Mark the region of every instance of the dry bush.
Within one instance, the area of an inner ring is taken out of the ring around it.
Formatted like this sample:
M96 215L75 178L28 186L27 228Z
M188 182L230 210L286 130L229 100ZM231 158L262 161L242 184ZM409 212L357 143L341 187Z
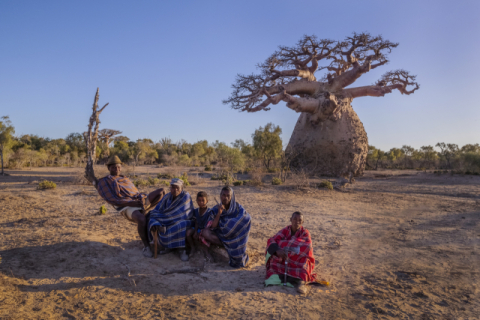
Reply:
M309 187L310 186L309 179L309 175L306 170L302 169L298 170L294 170L296 171L294 173L293 170L290 176L290 180L293 182L292 183L297 189Z
M195 174L191 174L193 175L189 176L189 181L191 185L197 185L201 183L203 178L199 177L198 173Z
M82 169L82 171L76 172L72 177L70 180L71 183L75 185L92 185L85 177L85 173ZM95 167L94 165L95 176L98 178L102 178L108 175L110 173L109 172L106 166L96 165ZM128 176L128 172L130 172L128 167L122 167L122 174L126 176ZM124 172L126 171L127 173Z
M263 184L262 179L264 175L263 168L260 168L256 167L258 168L253 168L249 173L250 176L249 185L258 186Z
M79 172L72 176L70 182L75 185L91 185L91 184L85 177L85 176L83 172Z

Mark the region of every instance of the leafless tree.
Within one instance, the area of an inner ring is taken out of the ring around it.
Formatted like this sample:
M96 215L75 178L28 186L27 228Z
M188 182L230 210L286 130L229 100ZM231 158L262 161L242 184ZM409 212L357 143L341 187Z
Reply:
M96 146L98 138L98 131L100 122L99 117L102 111L107 107L109 103L107 103L101 108L98 107L99 93L99 89L98 87L95 96L92 110L92 114L89 120L88 129L84 134L84 139L86 144L87 156L87 163L85 171L85 178L89 181L96 187L98 180L95 176L93 166L95 162L96 158Z

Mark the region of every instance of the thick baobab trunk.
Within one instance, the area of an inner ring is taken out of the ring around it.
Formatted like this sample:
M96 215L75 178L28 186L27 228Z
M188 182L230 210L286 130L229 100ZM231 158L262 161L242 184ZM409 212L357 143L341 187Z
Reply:
M298 120L289 142L287 151L293 157L292 168L303 169L317 175L341 177L357 176L362 175L365 167L368 149L368 139L363 125L356 113L351 106L351 99L342 99L339 103L338 107L332 115L325 120L317 124L311 120L314 115L308 113L302 112Z

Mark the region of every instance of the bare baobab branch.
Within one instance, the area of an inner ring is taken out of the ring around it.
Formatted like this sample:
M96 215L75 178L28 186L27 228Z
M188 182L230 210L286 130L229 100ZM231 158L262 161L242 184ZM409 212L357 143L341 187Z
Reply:
M287 101L293 110L302 110L305 103L311 105L311 101L303 101L305 95L310 96L314 95L321 96L323 92L339 94L344 96L343 91L347 92L347 96L353 97L369 95L374 96L381 96L395 88L404 93L410 92L402 81L406 81L392 75L391 87L366 87L346 89L365 73L388 63L387 55L399 45L384 39L381 35L373 36L368 33L353 33L353 35L340 42L327 39L319 39L315 36L304 36L294 47L281 46L273 54L257 67L261 70L261 74L243 75L237 75L236 82L232 85L233 91L230 97L222 102L226 104L230 104L233 109L250 112L270 109L270 105L275 105L282 101ZM327 71L321 81L317 81L315 73L321 70ZM293 102L294 96L298 96L298 101L303 103ZM308 111L314 107L307 107ZM289 99L285 94L291 96Z
M379 97L391 92L395 89L399 90L403 94L411 94L419 89L419 84L415 82L416 76L410 75L407 71L403 70L396 70L394 71L390 71L383 75L381 79L377 81L376 85L352 88L350 89L345 89L344 92L348 97L354 98L366 96L370 96ZM409 90L408 87L414 87Z

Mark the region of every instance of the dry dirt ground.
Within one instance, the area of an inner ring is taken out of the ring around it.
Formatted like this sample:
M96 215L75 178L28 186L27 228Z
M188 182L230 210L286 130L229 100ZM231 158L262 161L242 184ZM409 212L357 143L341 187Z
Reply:
M81 169L41 169L10 171L11 176L0 178L0 319L312 319L480 319L480 259L478 250L480 242L480 176L453 176L411 171L389 171L369 172L343 191L308 189L298 190L289 186L234 187L237 199L253 217L249 242L250 264L246 269L234 270L224 262L206 263L201 253L197 253L189 262L182 262L175 253L153 259L143 258L141 244L133 225L111 210L104 215L98 215L98 208L104 203L91 186L68 183ZM305 225L311 232L317 264L315 269L320 277L331 282L329 287L311 287L305 297L285 287L264 287L264 252L267 239L286 226L293 211L302 211L305 215ZM202 190L218 197L221 182L208 180L209 174L195 175L192 167L190 176L197 184L186 189L193 195ZM58 182L55 190L36 191L36 186L42 178ZM153 174L171 169L150 167L137 168L137 172ZM177 273L193 268L199 272ZM140 191L152 191L153 186Z

